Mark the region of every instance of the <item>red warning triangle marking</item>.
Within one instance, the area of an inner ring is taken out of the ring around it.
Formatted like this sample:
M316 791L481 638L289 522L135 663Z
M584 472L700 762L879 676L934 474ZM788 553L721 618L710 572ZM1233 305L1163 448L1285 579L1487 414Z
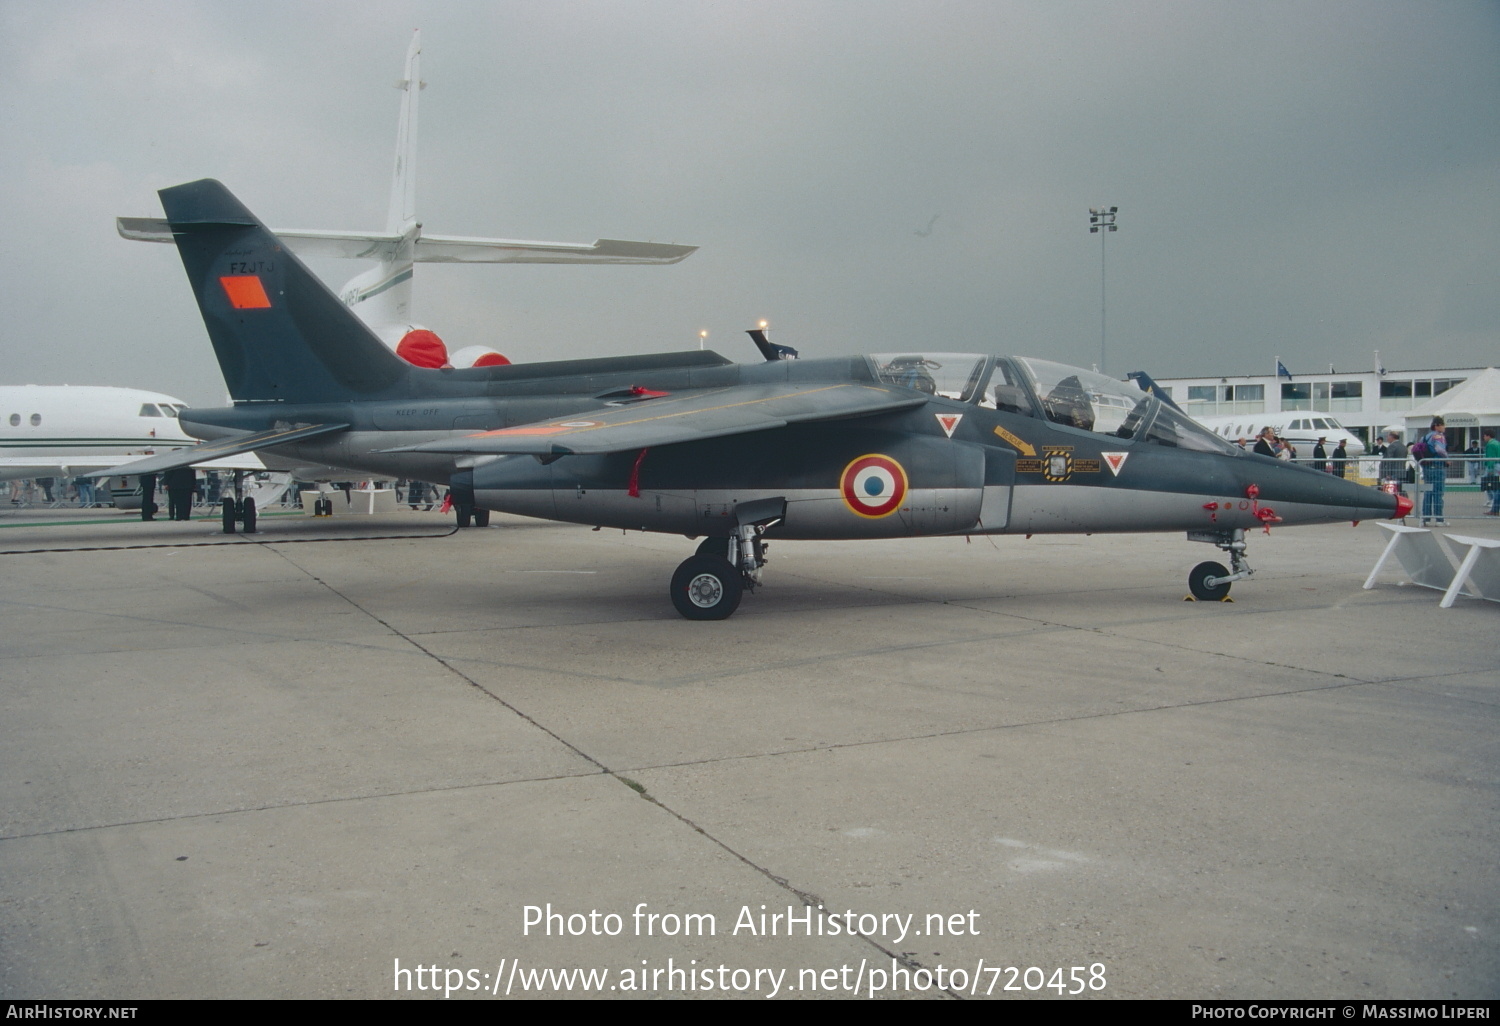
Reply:
M962 419L963 414L944 414L940 413L934 415L944 431L947 437L951 438L957 426Z
M1129 454L1128 452L1101 452L1101 456L1114 475L1118 475Z

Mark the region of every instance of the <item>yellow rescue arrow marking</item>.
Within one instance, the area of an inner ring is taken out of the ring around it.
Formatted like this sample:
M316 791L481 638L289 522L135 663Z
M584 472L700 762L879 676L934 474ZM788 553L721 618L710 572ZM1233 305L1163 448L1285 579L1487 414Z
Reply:
M999 437L1013 446L1026 456L1033 456L1037 453L1034 447L1019 437L1010 432L1001 426L995 426L994 433Z

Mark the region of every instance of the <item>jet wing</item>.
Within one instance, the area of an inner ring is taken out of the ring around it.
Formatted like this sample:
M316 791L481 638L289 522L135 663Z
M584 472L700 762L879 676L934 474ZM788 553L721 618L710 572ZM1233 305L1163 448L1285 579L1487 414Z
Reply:
M36 456L0 458L0 481L42 477L73 477L77 476L100 477L118 474L116 468L132 461L141 461L148 457L127 455L119 456L96 455L92 456L64 456L52 457ZM264 466L255 456L238 456L196 465L211 469L230 469L265 470Z
M84 476L89 472L112 467L140 457L136 456L52 456L28 455L29 456L0 458L0 481L45 477L65 477Z
M470 263L577 263L668 264L677 263L696 251L696 246L600 239L591 244L584 244L424 235L415 240L414 255L415 262Z
M666 397L615 409L587 413L387 451L394 452L416 451L467 455L526 454L541 456L609 453L766 430L803 422L844 419L919 407L929 398L906 391L855 383L811 384L780 383L723 388Z
M418 234L413 243L412 260L416 262L457 263L576 263L671 264L679 262L697 250L696 246L600 239L591 244L443 236ZM271 230L301 256L367 259L381 259L383 249L402 243L405 237L401 234L282 229ZM125 240L167 243L175 241L168 221L162 218L117 217L117 231Z
M382 247L389 247L401 243L404 237L400 234L279 229L273 231L301 256L359 259L380 259ZM160 218L116 217L117 231L122 238L133 241L173 243L175 239L168 220Z
M101 477L121 474L132 475L158 473L184 466L213 466L213 462L271 446L295 442L347 429L350 425L343 423L276 428L270 430L207 442L192 447L147 457L106 470L89 473L85 477Z

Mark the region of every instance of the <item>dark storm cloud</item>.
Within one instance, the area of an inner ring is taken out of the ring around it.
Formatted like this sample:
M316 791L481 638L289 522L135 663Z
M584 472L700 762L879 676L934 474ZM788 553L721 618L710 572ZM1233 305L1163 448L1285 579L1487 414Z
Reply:
M1119 204L1121 231L1108 239L1110 371L1145 366L1159 375L1267 370L1274 354L1299 367L1367 365L1376 347L1390 364L1494 362L1500 151L1500 9L1489 3L910 3L42 4L0 3L8 144L0 160L7 223L17 241L3 256L9 380L136 384L214 402L222 389L173 253L115 238L115 214L156 214L155 189L208 174L223 180L273 225L373 229L384 219L401 56L412 28L422 28L424 48L419 211L430 232L586 241L598 236L701 243L701 252L671 268L421 267L416 312L454 345L492 344L522 359L688 347L705 327L715 347L748 360L739 331L763 315L807 355L923 345L1028 352L1086 364L1099 355L1099 238L1086 232L1089 205ZM338 285L355 268L318 265Z

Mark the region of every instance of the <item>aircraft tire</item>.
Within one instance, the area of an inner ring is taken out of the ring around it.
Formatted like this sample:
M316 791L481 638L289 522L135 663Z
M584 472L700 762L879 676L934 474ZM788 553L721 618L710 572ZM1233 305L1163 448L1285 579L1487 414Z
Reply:
M246 497L241 503L241 518L244 533L256 533L256 509L254 499Z
M237 519L235 503L233 499L225 499L223 504L222 515L223 533L228 534L232 534L236 533L236 527Z
M473 514L475 527L489 527L491 511L487 509L481 509L475 508Z
M727 619L737 608L743 595L743 585L739 571L721 556L695 555L679 565L672 578L670 592L673 605L685 619L702 621Z
M461 502L456 502L453 507L455 512L456 517L457 527L461 529L470 527L473 518L474 510L471 504Z
M698 546L695 553L699 556L714 556L724 559L728 559L730 537L725 536L706 537Z
M1229 594L1231 584L1222 584L1211 587L1206 583L1207 579L1228 576L1229 572L1227 568L1216 562L1209 561L1198 564L1191 572L1188 581L1191 594L1200 601L1219 601Z

